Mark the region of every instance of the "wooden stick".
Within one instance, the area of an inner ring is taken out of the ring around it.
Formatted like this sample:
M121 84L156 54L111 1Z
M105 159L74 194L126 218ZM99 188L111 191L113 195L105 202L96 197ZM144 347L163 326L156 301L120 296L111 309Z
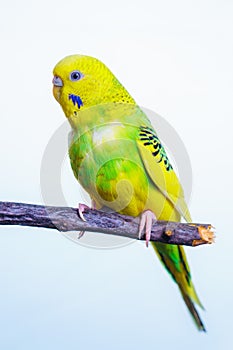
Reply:
M85 210L84 215L86 221L82 221L78 215L77 209L66 207L56 207L21 203L7 202L0 202L0 225L15 225L39 227L54 229L62 232L71 231L88 231L121 236L138 239L138 231L139 217L135 218L130 216L121 215L117 213L99 211L89 209ZM206 224L183 223L163 221L158 221L153 224L151 236L151 241L171 244L193 246L214 242L214 234L212 225ZM144 234L140 240L145 240Z

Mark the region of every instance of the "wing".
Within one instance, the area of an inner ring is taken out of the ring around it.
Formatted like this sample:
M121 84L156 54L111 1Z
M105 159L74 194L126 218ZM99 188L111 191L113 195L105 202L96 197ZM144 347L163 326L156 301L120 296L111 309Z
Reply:
M191 216L188 209L185 201L184 196L183 190L179 181L172 167L166 154L165 150L160 141L153 128L146 126L141 126L139 129L139 133L137 143L138 149L143 163L148 174L150 178L154 184L173 205L180 214L187 222L191 222Z

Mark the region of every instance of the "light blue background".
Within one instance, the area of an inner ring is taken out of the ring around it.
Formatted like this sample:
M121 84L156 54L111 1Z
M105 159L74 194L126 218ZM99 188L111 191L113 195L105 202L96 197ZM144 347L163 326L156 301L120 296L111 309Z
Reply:
M190 208L194 221L212 223L217 229L216 245L187 249L196 287L207 311L201 313L208 330L208 334L201 334L196 331L177 289L155 258L152 250L139 243L120 249L107 251L88 249L73 243L53 230L13 227L0 227L0 349L88 349L169 349L173 347L182 349L231 349L233 300L232 253L233 236L232 227L232 87L233 80L232 1L202 1L118 1L113 3L105 1L41 1L37 3L24 0L18 2L14 0L0 4L1 66L0 102L1 120L0 137L1 167L0 200L41 203L40 184L40 165L47 142L64 120L63 114L51 93L52 68L63 56L73 53L82 53L95 56L103 60L132 94L139 104L154 110L168 120L178 132L186 146L192 162L194 182ZM67 176L63 186L70 205L76 205L79 199L67 160L64 165Z

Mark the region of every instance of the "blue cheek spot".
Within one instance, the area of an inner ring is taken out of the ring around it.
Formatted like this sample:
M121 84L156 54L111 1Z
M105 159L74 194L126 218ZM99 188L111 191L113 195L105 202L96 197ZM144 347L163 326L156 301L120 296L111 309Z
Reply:
M70 101L71 99L75 107L76 103L79 109L81 108L79 107L83 106L83 103L81 97L73 94L69 94L68 98L69 98Z

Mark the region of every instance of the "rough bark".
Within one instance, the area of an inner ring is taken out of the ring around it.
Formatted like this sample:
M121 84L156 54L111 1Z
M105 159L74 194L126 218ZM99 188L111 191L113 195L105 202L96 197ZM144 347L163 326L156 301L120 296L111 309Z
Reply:
M0 225L15 225L39 227L54 229L62 232L69 231L88 231L121 236L138 239L138 228L139 218L135 218L130 216L126 216L116 213L87 209L84 213L86 221L82 221L78 215L77 209L66 207L56 207L21 203L5 202L0 202ZM160 242L170 244L193 246L214 242L214 235L212 226L208 224L182 223L163 221L158 221L152 225L151 241ZM140 240L146 240L143 234Z

